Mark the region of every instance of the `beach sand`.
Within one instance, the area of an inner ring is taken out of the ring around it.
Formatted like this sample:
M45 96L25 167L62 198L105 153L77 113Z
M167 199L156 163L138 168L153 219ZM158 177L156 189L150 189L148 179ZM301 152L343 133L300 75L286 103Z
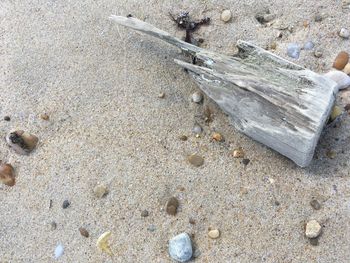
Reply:
M16 186L0 185L0 262L55 262L54 251L58 243L63 245L64 253L57 262L172 262L167 251L168 240L182 232L190 233L197 253L194 262L349 262L350 254L350 171L350 117L345 115L336 127L329 127L322 137L311 165L303 169L277 153L241 134L233 128L228 117L206 96L202 105L191 102L191 94L199 89L189 76L173 62L173 58L185 59L178 50L163 42L116 25L107 18L112 14L123 15L132 14L178 37L185 35L169 18L168 12L189 11L193 18L211 17L211 24L200 28L193 36L204 39L203 47L233 55L237 39L247 40L264 47L273 41L277 42L276 54L286 58L286 44L293 42L302 44L311 39L323 52L323 58L315 58L312 51L302 51L300 58L293 61L320 73L328 72L338 51L350 51L350 40L342 40L336 32L343 27L350 27L350 9L343 9L341 1L315 0L178 1L141 1L103 0L98 1L18 0L3 0L0 4L1 32L0 59L1 74L0 133L3 138L11 130L22 129L37 135L40 141L35 151L27 156L18 155L6 145L5 139L0 141L0 159L13 165L16 172ZM258 23L253 16L266 6L279 20L293 27L293 33L283 29L283 37L276 39L279 30ZM311 219L316 219L323 227L318 246L313 246L304 235L304 224ZM113 257L101 252L96 246L96 239L107 230L112 232L110 243ZM167 215L163 207L170 196L176 196L181 203L176 216ZM232 156L232 151L241 146L251 162L246 166ZM193 153L203 156L205 164L197 168L187 163L187 156ZM109 188L109 194L100 199L94 196L93 189L100 182ZM233 16L232 22L223 23L219 16L224 9L231 9ZM219 229L222 235L214 241L207 237L209 227ZM213 113L213 122L204 123L203 112L207 106ZM195 123L202 125L204 132L198 139L191 131ZM226 140L221 143L210 140L214 131L220 132ZM321 210L314 210L309 204L315 198L321 203ZM90 233L88 239L80 235L78 227L85 227ZM327 16L320 22L314 22L317 10ZM330 150L337 152L334 159L328 158L326 154ZM67 198L72 205L63 210L62 204ZM48 122L39 118L44 112L50 116ZM188 141L178 140L181 135L188 135ZM145 208L149 213L148 217L140 217ZM52 220L58 224L54 231L50 226ZM160 92L166 93L164 98L157 97ZM2 120L8 114L12 121ZM304 21L310 24L304 28Z

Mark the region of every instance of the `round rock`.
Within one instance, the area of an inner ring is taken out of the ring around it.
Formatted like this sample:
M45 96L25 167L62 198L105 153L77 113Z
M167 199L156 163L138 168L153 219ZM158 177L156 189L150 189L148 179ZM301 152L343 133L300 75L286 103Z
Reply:
M220 234L220 231L217 229L212 229L214 230L210 230L208 233L208 235L211 239L215 239L219 238Z
M94 187L94 193L96 197L101 198L107 194L108 192L108 191L107 187L103 184L100 184Z
M189 156L188 159L189 163L196 167L199 167L203 165L204 161L203 157L200 156L195 154L193 154Z
M203 96L201 92L198 91L192 94L192 101L196 103L198 103L202 102L203 98Z
M179 202L177 198L173 197L172 197L167 201L166 206L166 212L170 215L174 215L172 216L176 215L178 206L179 206Z
M348 63L349 59L349 54L347 52L343 51L341 51L337 56L333 64L333 67L339 70L343 70L347 63Z
M192 128L193 133L198 134L202 133L203 130L201 126L197 124L195 126L194 124L193 130Z
M225 22L227 22L231 20L232 16L232 14L230 10L224 10L221 14L221 20Z
M315 48L314 55L316 58L319 58L323 56L323 50L319 48L317 48L316 50Z
M315 220L310 220L306 225L305 229L305 233L306 237L312 239L310 238L315 238L319 236L321 232L322 228L320 224Z
M178 235L169 240L169 249L168 249L170 257L178 262L185 262L189 261L192 257L193 252L192 247L192 243L190 238L188 234L186 233L182 233Z
M298 44L294 43L290 43L289 45L288 43L287 50L287 55L292 58L297 59L299 58L300 54L300 46Z
M338 34L339 34L339 36L345 39L349 39L350 35L350 31L349 30L345 28L341 28Z

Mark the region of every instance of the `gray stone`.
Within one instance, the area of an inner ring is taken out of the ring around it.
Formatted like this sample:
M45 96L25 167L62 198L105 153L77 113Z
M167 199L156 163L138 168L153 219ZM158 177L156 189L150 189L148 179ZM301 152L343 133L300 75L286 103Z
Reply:
M203 94L201 92L197 91L196 92L192 94L192 101L196 103L198 103L202 102L203 98Z
M304 50L312 50L314 47L315 46L313 42L311 41L307 41L304 45Z
M191 259L193 254L192 245L191 239L187 233L182 233L172 238L169 242L169 254L171 258L179 262L185 262Z
M345 39L349 39L350 35L350 31L349 30L345 28L341 28L341 30L339 32L339 36Z
M292 58L298 59L300 55L300 46L298 44L294 43L290 43L289 45L288 43L287 50L287 55Z

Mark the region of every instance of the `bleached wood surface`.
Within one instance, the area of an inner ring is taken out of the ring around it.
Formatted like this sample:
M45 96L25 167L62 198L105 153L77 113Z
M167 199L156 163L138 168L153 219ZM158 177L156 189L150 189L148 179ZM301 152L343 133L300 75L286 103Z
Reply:
M175 59L176 63L189 70L191 75L202 90L220 106L231 118L235 127L243 133L275 150L294 161L298 166L306 167L311 161L322 130L333 106L337 91L337 84L333 81L318 74L286 60L254 45L244 41L238 41L239 52L234 56L229 56L203 49L180 40L161 30L147 23L132 17L128 18L114 15L110 18L121 25L126 26L161 39L180 48L195 57L199 63L196 65Z

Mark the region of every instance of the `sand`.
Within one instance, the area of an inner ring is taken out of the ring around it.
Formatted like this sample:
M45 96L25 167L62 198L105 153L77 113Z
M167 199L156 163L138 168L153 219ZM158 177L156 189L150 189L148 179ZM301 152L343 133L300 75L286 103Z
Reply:
M36 150L28 156L20 156L8 148L4 140L0 140L0 159L14 165L18 182L14 187L0 186L0 262L54 262L54 248L61 243L64 247L64 254L57 262L172 262L167 252L167 240L182 232L192 233L197 255L196 262L348 262L350 255L350 204L350 171L350 118L346 115L337 126L327 129L321 140L311 167L301 169L284 157L234 130L229 120L207 96L203 105L191 103L191 94L198 89L186 73L173 62L172 58L183 58L179 51L162 42L115 25L107 19L110 14L125 15L130 13L179 37L184 35L167 16L168 12L190 11L193 17L209 16L213 19L211 25L203 27L194 35L205 39L204 47L230 54L234 52L234 43L240 38L266 47L272 40L277 42L276 54L286 57L286 45L291 42L303 43L310 39L323 50L323 58L315 58L311 51L304 51L296 62L320 73L328 71L336 54L343 49L349 52L350 41L337 37L337 30L350 25L350 10L342 9L341 1L318 0L232 1L127 1L115 0L85 1L3 0L0 4L1 32L0 133L3 138L10 130L23 129L37 135L41 141ZM253 17L262 7L268 7L282 21L294 27L294 31L275 41L277 29L261 26ZM304 235L304 224L311 219L317 219L324 227L318 246L312 246ZM107 230L112 232L110 243L114 256L110 257L97 249L95 244L98 237ZM176 217L165 214L164 208L167 198L175 195L181 202ZM185 157L194 152L204 157L204 165L198 168L190 166ZM93 195L93 187L99 183L107 184L110 193L100 200ZM230 154L241 145L250 161L246 167ZM227 8L233 12L233 20L225 25L220 19L221 11ZM207 105L213 112L213 121L207 126L203 120L203 110ZM216 241L207 237L208 227L219 228L222 235ZM190 131L196 122L204 126L204 134L197 139ZM226 138L224 143L212 142L210 134L215 131L219 132ZM328 15L321 23L313 22L313 16L319 10ZM321 203L321 209L316 211L309 204L314 197ZM78 227L84 227L91 233L88 239L80 235ZM337 153L333 160L326 157L328 149ZM72 203L67 209L62 209L62 202L67 199ZM50 116L49 122L39 118L44 112ZM57 230L50 230L50 221L57 222ZM183 134L190 136L186 143L178 139ZM141 212L146 208L150 215L142 219ZM6 114L12 118L10 122L1 120ZM160 92L165 92L165 99L157 98ZM304 28L303 21L310 21L310 26ZM191 225L188 219L194 219L196 223Z

